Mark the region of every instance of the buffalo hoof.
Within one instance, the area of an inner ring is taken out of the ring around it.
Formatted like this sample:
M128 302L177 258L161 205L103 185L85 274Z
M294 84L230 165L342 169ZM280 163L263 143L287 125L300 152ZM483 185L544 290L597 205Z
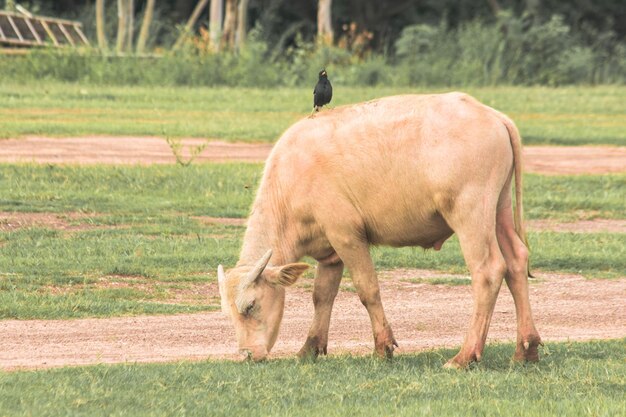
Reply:
M466 369L473 363L480 362L481 355L475 351L468 353L461 351L451 359L444 365L444 368L449 369Z
M465 367L460 364L456 362L452 359L450 359L450 360L443 365L443 366L445 369L449 369L456 370L465 369Z
M320 355L327 355L327 344L320 342L319 337L308 337L305 343L298 353L298 357L302 359L316 359Z
M239 353L239 357L240 361L244 362L248 361L261 362L267 360L268 353L266 349L240 349Z
M539 356L538 347L543 345L542 341L538 335L533 335L528 337L523 341L518 341L513 359L514 361L523 362L521 361L530 362L539 362Z
M375 356L385 359L392 359L395 347L398 347L398 343L393 336L391 328L388 326L382 331L376 335L375 340Z

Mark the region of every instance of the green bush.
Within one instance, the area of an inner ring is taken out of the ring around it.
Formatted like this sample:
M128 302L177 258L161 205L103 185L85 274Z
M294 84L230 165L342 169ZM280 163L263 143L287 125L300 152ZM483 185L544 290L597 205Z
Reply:
M420 25L406 27L396 43L396 49L405 82L412 85L485 85L500 84L543 85L621 83L626 82L626 47L617 41L613 33L593 33L588 36L591 41L586 42L581 35L573 34L560 16L556 15L544 23L529 22L527 18L518 18L503 12L495 24L487 24L477 21L467 23L454 30L450 30L444 26Z
M435 25L422 24L405 27L395 44L395 53L388 56L370 53L358 56L344 49L307 43L298 38L292 47L271 49L263 42L261 29L252 29L245 48L240 51L211 52L200 43L191 42L176 53L167 53L161 57L107 56L94 50L40 49L23 56L0 55L0 80L24 82L35 79L81 82L108 85L213 86L217 85L259 87L312 85L320 69L327 68L335 85L370 86L381 85L420 86L547 85L582 84L622 84L626 82L626 44L620 43L613 33L587 29L574 33L559 15L544 22L537 22L527 17L521 18L502 12L496 22L471 21L452 29L443 24Z

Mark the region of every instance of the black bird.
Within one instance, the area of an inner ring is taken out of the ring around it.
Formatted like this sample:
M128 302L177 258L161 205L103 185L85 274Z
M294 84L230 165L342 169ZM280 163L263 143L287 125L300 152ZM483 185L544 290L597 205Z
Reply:
M325 69L319 72L319 79L314 89L314 108L313 112L319 111L321 107L327 104L331 101L332 97L332 86L330 82L327 77L327 73Z

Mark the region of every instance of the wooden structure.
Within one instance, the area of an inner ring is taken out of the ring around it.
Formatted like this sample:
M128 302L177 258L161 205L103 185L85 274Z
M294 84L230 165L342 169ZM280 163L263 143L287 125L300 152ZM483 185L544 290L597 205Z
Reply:
M39 16L35 16L28 14L22 14L4 11L0 11L0 46L20 46L24 47L45 46L52 46L56 47L69 46L89 46L89 42L82 31L82 26L81 22Z

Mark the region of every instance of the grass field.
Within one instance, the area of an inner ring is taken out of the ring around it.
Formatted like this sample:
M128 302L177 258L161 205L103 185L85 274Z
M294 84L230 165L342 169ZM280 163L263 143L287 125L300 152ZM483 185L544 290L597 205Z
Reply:
M274 142L291 123L309 114L312 104L312 89L273 89L270 94L268 90L240 88L195 88L107 87L71 84L46 84L41 86L5 84L0 81L0 137L16 137L25 135L64 136L97 135L136 135L207 138L224 140ZM510 115L519 126L526 144L560 144L565 145L600 144L626 145L626 86L602 86L569 88L521 87L472 88L465 90L485 103ZM344 87L335 84L332 106L337 106L395 94L442 92L411 89L367 88Z
M626 403L623 397L626 386L626 339L619 340L578 343L547 343L541 363L523 366L510 363L513 345L488 345L482 363L467 372L447 371L440 366L454 353L446 349L396 356L392 362L350 356L325 358L313 363L301 363L296 360L278 360L261 363L210 362L139 365L96 366L0 374L0 416L38 415L55 416L77 415L100 416L166 416L171 415L204 416L248 415L305 416L379 416L383 415L492 416L618 416L626 414Z
M209 164L189 166L152 166L148 167L0 165L0 211L56 213L64 225L59 227L41 225L11 230L6 223L0 238L0 318L55 318L189 312L218 308L218 298L187 297L176 301L176 294L193 292L214 282L217 264L233 265L237 259L245 227L207 224L200 216L246 217L262 170L259 164ZM560 177L526 175L526 205L529 217L568 220L596 217L626 219L625 199L626 175ZM533 269L581 273L591 277L626 276L626 259L623 255L626 239L624 234L592 233L584 234L544 232L530 234ZM459 274L466 271L457 238L451 238L440 253L416 248L376 248L372 251L377 267L385 269L403 267L426 268Z
M238 415L352 415L611 416L625 415L626 339L576 343L547 343L541 363L523 366L509 362L514 346L488 343L482 363L465 372L449 372L440 367L454 352L448 349L400 355L391 362L348 356L322 358L317 363L282 360L244 364L214 361L140 365L125 364L0 373L0 416L81 415L93 416ZM146 314L170 314L218 309L215 287L217 263L232 266L237 259L245 227L207 223L203 216L246 218L263 168L258 164L195 164L191 166L83 166L0 164L0 212L36 213L56 219L57 224L32 224L22 227L0 222L0 319L61 319ZM91 135L147 135L273 142L287 126L310 112L311 90L302 89L264 89L99 87L69 84L12 85L0 82L0 137ZM626 86L581 88L473 88L467 92L514 117L527 144L626 144ZM565 221L599 218L626 219L626 174L586 176L525 176L526 218ZM530 232L532 269L579 273L591 278L609 279L626 276L626 234ZM466 272L457 238L451 238L439 252L408 249L373 248L372 253L378 268L428 268L450 273ZM337 84L333 106L392 94L423 91L344 88ZM467 280L444 277L439 283L453 285L467 284ZM309 272L298 285L310 289L313 275Z
M0 211L43 212L74 212L107 214L106 220L124 222L126 217L156 215L204 215L220 217L246 217L253 200L262 171L262 164L230 164L195 164L189 167L171 166L90 166L20 165L0 164ZM548 218L563 220L587 219L596 217L626 219L626 175L548 176L526 174L525 179L525 197L526 216L531 219Z

